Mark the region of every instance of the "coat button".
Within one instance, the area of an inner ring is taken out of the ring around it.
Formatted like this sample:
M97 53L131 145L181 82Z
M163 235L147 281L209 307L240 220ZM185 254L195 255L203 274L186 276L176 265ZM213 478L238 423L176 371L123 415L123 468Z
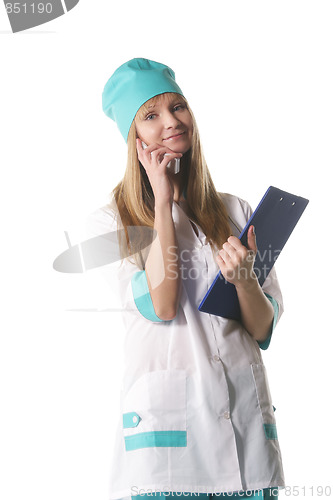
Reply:
M218 355L214 355L213 357L214 361L219 362L220 361L220 357Z
M230 412L229 411L225 411L223 414L223 417L226 419L230 419Z

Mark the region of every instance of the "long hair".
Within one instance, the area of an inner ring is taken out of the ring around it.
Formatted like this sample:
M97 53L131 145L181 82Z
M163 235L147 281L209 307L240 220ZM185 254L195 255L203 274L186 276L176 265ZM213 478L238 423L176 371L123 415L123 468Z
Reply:
M191 115L193 122L193 135L191 148L181 159L181 168L185 173L185 187L186 199L191 219L200 226L213 250L220 249L231 234L227 212L221 198L216 190L203 155L198 129L194 116L185 98L179 94L170 94L175 95L185 104ZM141 238L139 232L135 232L136 238L130 238L126 228L136 226L147 226L153 230L154 222L154 195L148 177L144 168L138 160L136 145L137 134L134 119L128 135L128 150L127 167L123 178L111 193L110 198L115 200L125 232L121 232L125 236L120 244L123 255L135 254L140 251L140 247L147 245L147 241L143 234ZM154 104L161 96L155 96L140 107L135 118L147 113L148 105ZM145 266L141 262L141 267Z

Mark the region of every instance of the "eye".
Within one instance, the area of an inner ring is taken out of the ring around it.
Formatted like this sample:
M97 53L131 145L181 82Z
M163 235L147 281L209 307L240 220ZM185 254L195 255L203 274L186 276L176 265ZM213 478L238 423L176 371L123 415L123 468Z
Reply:
M145 119L146 120L148 121L152 119L157 115L154 114L150 114L146 116Z
M174 112L175 111L181 110L185 108L184 105L180 104L176 104L178 105L174 106L173 110L174 108Z

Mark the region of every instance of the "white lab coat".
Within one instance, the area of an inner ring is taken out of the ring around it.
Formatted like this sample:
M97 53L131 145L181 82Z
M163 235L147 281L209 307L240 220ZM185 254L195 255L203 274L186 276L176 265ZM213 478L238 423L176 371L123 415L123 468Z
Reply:
M198 237L181 205L173 203L172 213L178 241L182 267L182 288L179 307L176 318L168 322L155 322L145 318L138 309L134 301L131 279L140 269L124 259L118 271L119 294L122 299L126 352L121 395L121 413L117 430L112 470L110 499L128 498L132 495L154 491L212 493L248 490L285 486L280 450L277 438L275 416L260 348L258 344L239 322L199 312L197 308L219 270L210 247L200 227ZM233 234L239 236L239 229L243 228L251 213L250 205L233 195L221 194L230 217ZM88 220L89 234L100 234L116 230L117 213L107 206L92 213ZM282 299L274 267L263 285L263 290L276 300L279 306L278 320L282 312ZM141 436L147 436L146 444L140 443Z

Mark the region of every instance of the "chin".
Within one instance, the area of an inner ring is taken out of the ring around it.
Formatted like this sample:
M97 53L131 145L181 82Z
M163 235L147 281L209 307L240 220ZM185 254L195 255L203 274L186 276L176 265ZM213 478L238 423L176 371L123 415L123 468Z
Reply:
M182 144L178 144L180 145L175 145L172 147L169 148L176 153L180 153L184 154L188 152L191 148L191 145L187 144L186 145Z

